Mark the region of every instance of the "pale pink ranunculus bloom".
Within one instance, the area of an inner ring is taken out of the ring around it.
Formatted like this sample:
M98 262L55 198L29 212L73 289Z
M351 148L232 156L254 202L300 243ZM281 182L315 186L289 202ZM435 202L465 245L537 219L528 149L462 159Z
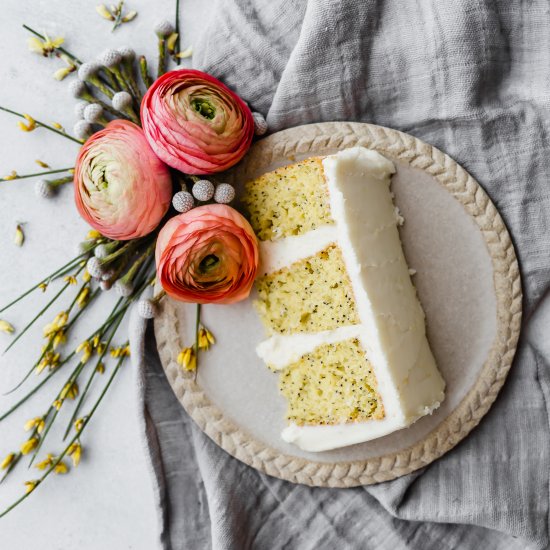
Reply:
M209 174L223 171L234 165L242 158L250 146L254 133L254 123L251 111L241 99L220 81L208 74L195 70L183 69L168 72L155 81L144 96L141 106L141 118L144 130L150 145L158 156L169 166L188 174Z
M250 225L243 216L230 206L219 204L211 204L198 207L169 220L161 230L157 241L156 252L157 279L168 295L179 301L203 304L207 303L228 304L240 301L249 296L257 272L259 256L257 240Z
M74 189L76 206L82 217L95 229L105 236L116 240L129 240L147 235L156 228L169 208L172 195L172 184L169 168L154 154L147 141L141 128L130 122L122 120L111 121L103 130L94 134L82 147L77 158L74 179Z

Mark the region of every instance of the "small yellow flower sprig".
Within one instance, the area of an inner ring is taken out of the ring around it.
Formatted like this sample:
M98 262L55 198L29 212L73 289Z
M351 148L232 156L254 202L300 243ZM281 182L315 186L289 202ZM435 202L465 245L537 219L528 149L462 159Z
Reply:
M4 510L0 514L0 518L4 517L9 512L29 497L34 491L51 473L64 474L69 472L69 467L64 461L65 457L70 456L73 462L73 466L77 466L80 461L82 452L82 447L80 441L83 433L104 398L121 367L126 357L120 357L112 373L92 408L88 414L78 419L75 424L75 433L61 453L55 456L50 454L38 465L44 472L39 478L25 482L25 493ZM4 460L13 465L14 458L8 455Z
M96 6L96 11L100 16L108 21L113 22L112 32L114 32L121 24L133 21L138 15L137 11L132 10L125 14L123 13L124 0L120 0L118 5L113 5L110 10L103 4Z
M21 122L19 126L23 131L28 132L32 131L37 128L41 127L66 138L81 145L83 141L68 134L63 130L35 119L28 114L19 112L0 106L0 110L26 120L27 124ZM15 177L11 179L17 179Z
M201 305L197 304L196 326L195 335L195 342L194 346L186 347L181 350L176 359L177 364L181 366L184 371L189 372L194 372L196 377L199 352L202 351L207 351L215 342L214 336L205 326L201 324L200 318L201 314Z

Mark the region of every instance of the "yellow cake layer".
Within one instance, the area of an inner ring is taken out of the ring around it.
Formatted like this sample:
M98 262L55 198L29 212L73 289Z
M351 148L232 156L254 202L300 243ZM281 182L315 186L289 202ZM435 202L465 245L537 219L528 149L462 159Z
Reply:
M328 190L324 176L321 158L311 158L265 174L246 184L246 194L243 201L248 211L251 225L260 240L274 240L279 238L303 234L320 226L334 223L331 217Z
M384 409L376 390L376 380L372 369L358 340L352 339L319 347L285 369L281 374L279 385L282 393L288 401L287 419L299 425L336 424L367 421L365 420L384 418Z
M264 325L269 333L291 334L298 332L316 332L359 323L352 288L339 247L335 245L331 245L320 252L308 258L296 262L289 267L257 279L256 286L258 297L255 304Z

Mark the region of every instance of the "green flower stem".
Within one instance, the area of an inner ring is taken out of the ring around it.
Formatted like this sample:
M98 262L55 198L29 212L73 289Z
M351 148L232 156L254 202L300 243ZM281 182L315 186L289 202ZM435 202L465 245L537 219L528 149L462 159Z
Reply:
M127 253L133 252L143 241L140 242L140 239L136 239L128 242L117 250L100 260L101 265L105 266L111 263L115 260Z
M120 91L124 89L120 84L117 77L116 76L112 70L113 69L111 69L107 68L103 69L103 73L105 73L110 86L114 91Z
M58 292L47 304L44 308L42 308L39 312L11 342L8 346L2 353L3 355L16 344L19 340L34 324L53 304L70 285L68 281ZM84 266L81 266L74 275L77 276L84 268Z
M114 96L114 92L105 84L103 82L98 76L94 75L90 76L86 82L90 84L110 99Z
M177 34L177 38L173 54L175 60L177 60L177 55L180 51L180 16L179 18L180 10L180 0L176 0L175 13L175 23L174 27Z
M121 68L121 73L124 80L128 88L130 93L133 97L137 105L140 103L141 95L139 92L139 88L134 75L133 65L132 62L123 62Z
M194 348L196 364L194 377L196 378L198 369L199 353L199 332L200 328L201 310L201 304L197 304L196 313L195 335L195 339Z
M45 356L47 352L52 351L52 343L50 340L43 350L42 353L38 359L27 372L17 385L3 395L7 395L12 393L21 387L35 370ZM83 313L85 308L83 308L68 322L65 329L67 333ZM100 291L100 289L96 289L91 294L87 306L96 298ZM79 295L77 294L68 311L70 311ZM63 360L58 366L57 368L65 363L67 360Z
M121 357L118 362L102 392L88 415L84 417L82 428L73 437L62 452L37 482L42 483L55 469L56 466L64 459L68 452L70 447L80 438L83 432L102 401L119 371L125 358ZM3 517L32 494L33 490L23 495L1 513L0 514L0 518Z
M52 132L62 136L80 145L85 141L80 140L64 132L35 119L35 122L38 127L42 127ZM21 118L25 118L23 114L9 109L4 107L0 106L0 110Z
M132 282L138 271L140 267L151 255L155 248L156 243L154 242L146 248L146 249L134 262L127 272L120 280L124 284L128 284Z
M51 405L44 416L47 420L51 413L53 413L46 426L44 432L40 437L39 442L33 453L28 466L30 468L37 456L59 412L57 408ZM60 400L64 402L66 398L61 398L64 389L67 384L72 384L76 382L84 367L84 363L80 362L79 363L72 372L66 382L65 381L57 394L54 400Z
M64 184L73 182L75 177L71 175L63 178L59 178L54 180L50 180L49 182L50 186L55 187L53 188L59 187Z
M146 58L144 56L140 56L139 61L140 71L143 83L147 89L152 85L153 81L148 72L148 66Z
M85 256L88 256L89 252L88 250L72 259L66 264L39 282L33 286L11 302L1 308L0 314L17 303L38 288L43 284L47 284L55 279L64 275L68 272L72 271ZM96 244L92 247L95 248Z
M10 415L16 410L25 402L43 387L49 380L54 375L61 370L60 367L67 363L71 359L76 355L75 352L71 352L71 353L58 367L54 369L38 384L24 396L15 404L7 411L0 416L0 421L2 421Z
M125 315L121 315L118 319L112 326L112 330L105 345L105 348L98 358L94 369L89 378L70 419L63 437L63 441L65 441L70 431L73 424L76 419L94 379L98 371L97 370L99 365L105 356L107 354L112 341Z
M166 67L166 39L162 37L158 41L158 61L157 78L161 77L165 73Z
M22 175L18 175L13 178L0 178L0 181L13 181L30 178L43 176L60 173L64 172L68 172L70 170L74 169L74 167L70 167L68 168L51 170L40 172L29 174ZM71 180L73 179L71 175Z

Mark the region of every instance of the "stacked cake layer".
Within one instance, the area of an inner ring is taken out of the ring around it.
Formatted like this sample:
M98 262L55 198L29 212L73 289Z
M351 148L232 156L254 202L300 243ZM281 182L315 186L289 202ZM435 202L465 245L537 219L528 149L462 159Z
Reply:
M257 308L269 338L258 346L258 352L270 368L281 371L279 387L288 402L287 418L290 424L282 434L283 438L307 450L319 451L369 440L402 428L437 407L443 398L444 383L438 372L425 335L424 315L411 280L400 242L397 226L402 219L392 202L390 179L394 169L393 163L374 151L356 147L323 159L313 158L270 172L247 184L246 203L252 224L261 242L261 275L257 281Z

